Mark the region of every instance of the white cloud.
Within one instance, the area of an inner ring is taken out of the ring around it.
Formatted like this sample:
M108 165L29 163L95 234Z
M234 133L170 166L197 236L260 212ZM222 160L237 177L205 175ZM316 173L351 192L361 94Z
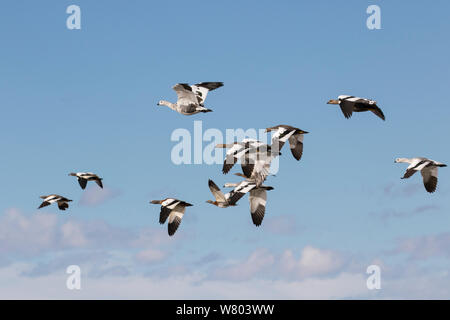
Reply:
M152 263L161 261L166 258L166 254L162 251L153 249L147 249L141 251L137 253L135 257L139 262L148 263Z
M250 256L244 261L240 261L232 264L226 267L216 270L214 276L219 278L223 278L234 281L238 281L255 277L260 272L271 268L275 261L275 257L265 249L259 249L250 254Z
M284 274L301 278L313 276L318 276L325 275L340 269L343 265L343 259L335 252L328 250L323 250L310 246L306 246L302 251L299 259L296 259L292 250L286 250L281 256L280 263L280 267Z
M297 225L295 218L291 215L279 215L274 217L267 217L265 224L265 228L268 232L279 235L293 235L299 231Z
M82 274L80 291L70 291L65 286L67 275L63 272L45 276L30 278L20 276L20 272L27 269L27 265L13 265L6 268L0 268L0 299L184 299L188 298L193 299L328 299L355 297L366 293L365 280L362 275L348 274L342 274L330 279L306 279L301 281L271 280L264 280L258 279L235 282L220 280L206 279L204 275L198 273L170 275L166 278L143 277L138 275L111 275L99 278L84 278Z
M398 246L393 251L393 253L408 253L411 259L427 259L433 257L450 257L450 235L449 231L444 233L433 235L429 235L417 237L400 240Z
M117 190L114 190L104 186L103 190L95 185L89 188L83 193L79 203L85 206L97 206L102 204L106 202L119 196L121 192Z

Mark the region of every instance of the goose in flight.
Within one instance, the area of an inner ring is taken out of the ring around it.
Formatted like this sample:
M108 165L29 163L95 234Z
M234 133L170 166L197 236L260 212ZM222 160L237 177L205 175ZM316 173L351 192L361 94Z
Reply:
M241 161L241 165L243 173L243 176L250 180L254 181L257 187L260 187L262 184L270 174L270 167L273 160L282 153L274 154L272 150L267 150L263 152L252 152L245 155L243 161Z
M227 174L238 160L242 159L245 155L251 152L255 152L259 149L264 149L262 148L271 149L266 145L261 142L254 139L244 139L240 142L235 142L231 144L218 144L214 147L219 148L224 148L228 149L226 155L223 166L222 173Z
M154 200L150 202L153 204L160 204L161 208L159 222L160 224L164 224L168 218L168 232L169 236L173 236L177 230L180 224L182 219L185 212L186 207L192 206L192 204L173 198L168 198L161 200Z
M101 178L95 174L91 173L80 172L78 173L70 173L69 176L73 176L78 178L78 181L80 185L83 190L86 188L88 181L95 181L99 187L103 189L102 178Z
M402 179L406 179L409 178L417 172L415 171L420 171L422 175L425 188L430 194L436 191L438 179L438 167L446 167L447 165L433 160L421 157L420 157L410 159L406 158L397 158L394 163L408 163L409 165Z
M244 196L246 192L244 192L247 185L242 184L238 186L237 184L235 189L228 193L224 194L216 184L209 178L208 183L209 188L216 201L208 200L206 202L221 208L226 208L232 206L236 206L237 201Z
M226 187L235 187L235 190L238 189L236 192L240 192L244 194L241 197L246 194L244 193L249 193L250 210L253 223L257 226L261 225L265 214L265 210L267 198L267 191L275 189L273 187L262 185L258 187L255 182L250 179L247 179L242 182L238 184L234 183L228 183L223 186ZM246 178L245 176L239 173L234 174L240 176ZM245 186L239 190L239 187L244 185Z
M186 115L191 115L196 114L201 112L203 113L212 112L212 110L205 108L204 103L205 100L209 91L212 91L223 86L223 82L202 82L202 83L191 85L184 83L179 83L172 87L175 92L176 92L178 99L176 103L172 103L164 100L159 101L157 105L160 106L166 106L175 111L181 114Z
M377 106L377 102L373 100L346 95L340 95L337 100L332 99L327 102L327 104L338 104L340 107L344 115L347 119L351 117L354 112L358 112L371 111L376 115L383 120L385 120L385 117L381 109Z
M303 144L304 134L307 134L309 132L287 125L278 125L266 129L265 132L269 132L274 131L272 138L272 145L273 150L276 146L280 152L286 141L289 141L291 152L294 158L298 161L301 159L303 152Z
M65 210L70 207L69 206L68 202L70 202L73 200L70 200L64 197L58 195L52 194L54 195L44 196L39 197L44 200L43 201L42 204L37 208L40 209L47 206L48 206L54 203L57 203L60 210Z
M276 151L272 149L272 147L259 141L252 139L245 139L240 142L236 142L232 144L220 144L216 145L216 148L228 148L224 162L222 172L226 175L238 160L241 160L241 166L244 173L247 178L255 180L258 185L261 185L269 174L271 161L277 156L282 154L280 152L276 153Z

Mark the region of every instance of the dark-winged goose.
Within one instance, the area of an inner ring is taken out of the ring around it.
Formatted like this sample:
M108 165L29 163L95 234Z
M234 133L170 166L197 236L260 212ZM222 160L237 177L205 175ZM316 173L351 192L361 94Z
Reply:
M409 165L402 179L406 179L411 177L413 175L418 171L420 171L422 175L425 188L430 194L436 191L438 180L438 167L445 167L448 165L433 160L421 157L411 158L412 159L404 158L397 158L394 163L408 163Z
M51 194L53 195L43 196L39 197L43 200L42 204L37 208L40 209L47 206L48 206L54 203L57 203L60 210L65 210L70 207L69 206L68 202L71 202L72 200L66 198L55 194Z
M351 117L354 112L358 112L371 111L376 115L383 120L385 120L385 117L381 109L377 106L377 102L373 100L347 95L340 95L337 100L333 99L329 100L326 104L335 104L339 105L344 115L347 119Z
M294 158L299 161L301 159L303 152L303 146L304 134L308 133L307 131L287 125L278 125L266 129L266 133L267 132L275 131L272 137L272 149L276 148L280 151L286 142L289 141L291 152Z
M168 218L168 232L169 236L173 236L177 230L180 224L185 212L186 207L192 206L192 204L173 198L167 198L163 200L154 200L150 202L153 204L160 204L161 206L160 216L159 220L160 224L164 224Z
M243 194L239 195L241 197L247 193L249 193L250 210L253 223L257 226L261 226L265 213L266 204L267 198L267 191L273 190L273 187L263 185L257 186L255 180L247 179L242 182L238 184L232 183L228 183L223 186L226 187L235 187L234 193L238 193L239 192ZM237 172L236 175L246 178L245 176Z
M89 181L95 181L97 185L101 188L103 188L102 180L104 180L95 174L88 172L79 172L77 173L70 173L69 176L73 176L78 178L78 183L79 181L80 186L83 190L86 188L88 180Z
M205 100L209 91L212 91L223 86L223 82L204 82L193 85L191 85L184 83L179 83L174 86L173 87L178 97L177 103L172 103L165 100L159 101L157 105L160 106L166 106L175 111L181 114L186 115L193 115L202 112L202 113L211 112L211 109L205 108L204 103Z

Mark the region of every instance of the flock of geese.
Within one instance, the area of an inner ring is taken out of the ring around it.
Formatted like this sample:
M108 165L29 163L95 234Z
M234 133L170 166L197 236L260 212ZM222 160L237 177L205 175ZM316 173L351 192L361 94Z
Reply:
M238 201L248 193L249 194L250 210L252 221L257 226L261 225L264 217L267 198L267 192L275 188L263 184L270 174L270 167L273 160L281 155L280 151L287 141L293 157L298 161L302 159L304 135L309 132L289 125L279 125L265 129L272 134L271 144L269 145L255 139L247 139L229 144L219 144L215 147L227 149L222 170L223 174L228 174L236 163L241 162L242 173L234 174L244 179L238 183L226 183L223 187L232 189L225 194L212 179L207 182L214 199L206 202L220 208L226 208L236 206ZM206 108L204 103L208 93L223 86L223 82L204 82L193 85L182 83L176 84L173 88L178 98L176 103L160 100L157 105L167 107L183 115L191 115L212 112L213 110ZM411 159L397 158L394 163L408 163L409 165L402 179L410 178L417 170L421 172L426 191L432 193L436 191L439 167L446 167L445 164L426 158L419 157ZM164 224L168 219L168 236L173 236L177 230L183 218L186 208L193 205L188 202L173 198L166 198L162 200L153 200L149 203L161 205L159 223ZM374 100L345 95L341 95L336 99L329 100L327 104L339 105L342 112L347 119L351 118L354 112L361 112L370 111L383 120L385 120L385 116ZM66 210L72 200L55 194L47 196L42 196L43 201L39 209L57 202L59 210ZM92 173L79 172L68 174L77 178L82 190L86 188L88 181L95 181L99 187L103 189L102 178Z

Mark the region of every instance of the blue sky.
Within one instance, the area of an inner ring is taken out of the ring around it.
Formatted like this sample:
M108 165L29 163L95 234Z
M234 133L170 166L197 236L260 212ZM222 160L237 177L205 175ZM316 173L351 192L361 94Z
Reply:
M115 284L129 294L120 298L165 298L174 282L181 288L174 298L221 298L233 298L236 291L239 298L448 298L450 253L449 172L440 170L438 190L433 196L425 192L419 176L400 181L405 166L393 163L396 157L425 156L448 164L450 157L446 140L449 135L448 87L450 83L449 2L363 1L247 1L243 3L173 1L169 3L92 1L2 1L0 8L0 104L2 108L0 146L3 152L0 212L0 253L0 297L115 298L103 281ZM174 130L182 127L192 132L195 120L201 120L203 129L265 128L283 123L306 129L304 158L297 163L285 149L277 176L267 180L275 189L268 194L267 215L261 228L252 226L247 199L243 199L238 207L224 210L205 203L211 196L206 182L211 178L219 185L237 178L222 175L220 165L173 165L169 154L176 143L169 139ZM185 117L155 105L162 98L173 102L177 97L170 87L179 82L195 83L203 81L223 81L225 86L210 94L205 104L215 112ZM168 239L166 226L158 225L159 208L148 201L171 196L193 203L174 239ZM325 104L342 93L376 99L386 115L386 123L368 113L357 114L347 121L338 108ZM83 193L74 179L66 175L73 171L93 171L104 177L105 190L101 193L92 185ZM88 280L80 293L65 289L65 267L70 264L79 264ZM55 206L37 211L41 194L59 193L74 200L68 213L60 213ZM382 266L383 289L374 293L365 288L365 268L374 262ZM381 7L382 30L366 29L366 8L373 3ZM81 7L81 30L66 29L66 8L73 3ZM47 293L39 291L40 280L52 283ZM275 287L273 296L259 294Z

